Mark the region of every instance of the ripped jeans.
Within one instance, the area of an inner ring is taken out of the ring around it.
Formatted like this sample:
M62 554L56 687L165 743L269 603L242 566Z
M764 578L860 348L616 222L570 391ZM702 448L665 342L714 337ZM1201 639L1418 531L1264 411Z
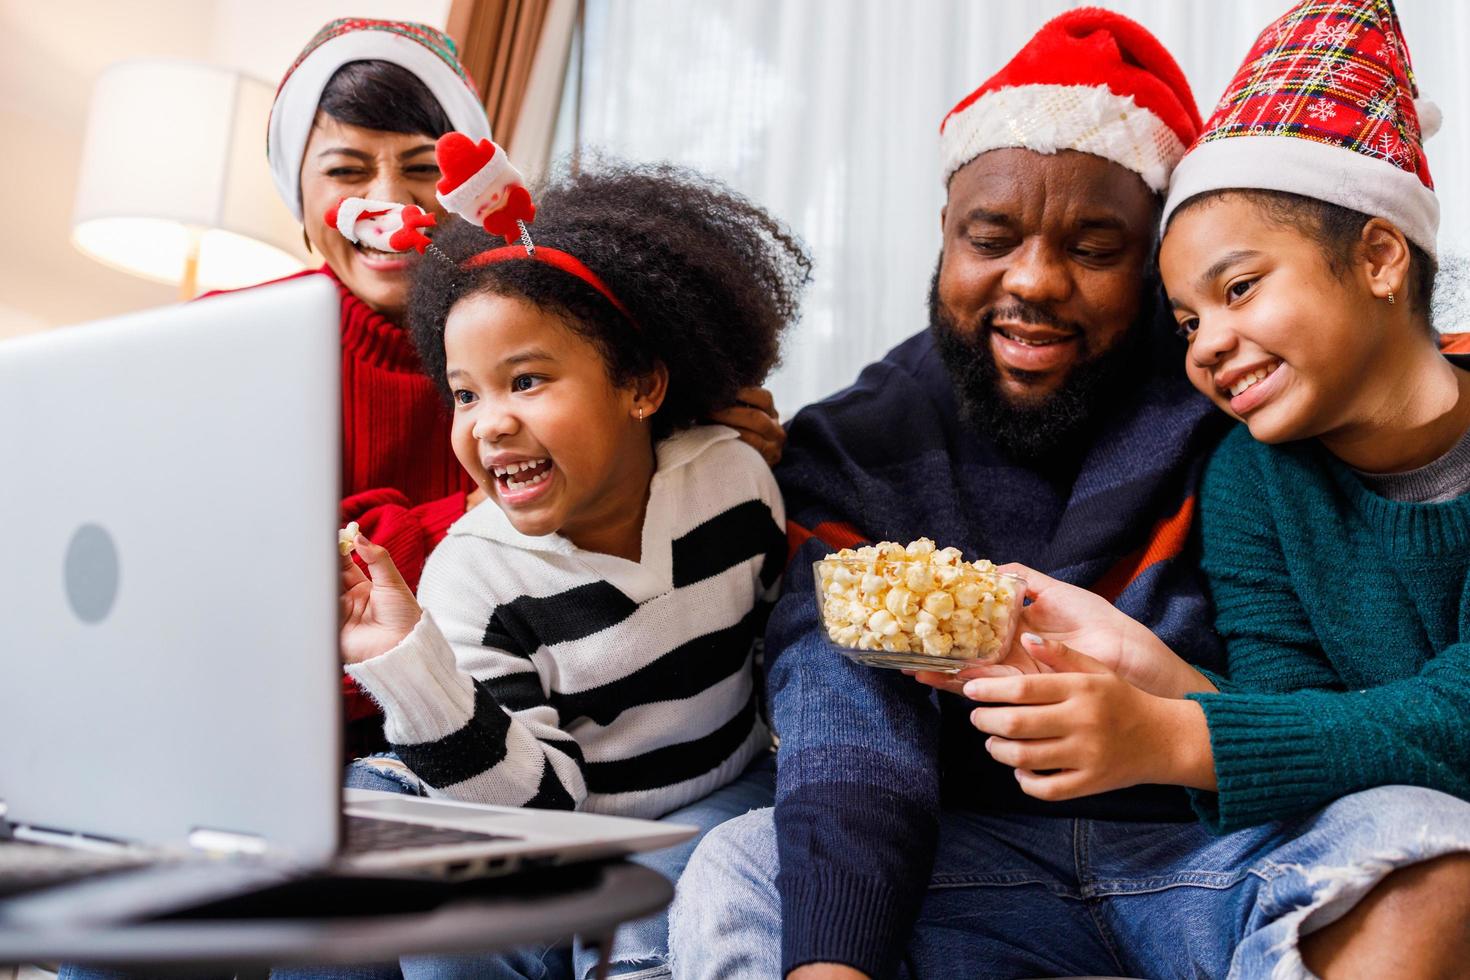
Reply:
M593 975L598 959L597 950L583 948L580 943L559 947L521 949L501 954L407 957L398 964L352 972L319 970L273 971L274 978L332 977L336 980L392 980L401 974L404 980L492 980L524 978L531 980L583 980ZM688 860L705 832L729 819L773 804L775 768L773 753L760 753L739 778L690 805L665 815L662 820L696 826L701 832L690 840L670 848L630 856L630 860L643 864L677 883ZM611 977L629 980L649 980L669 977L666 913L621 925L613 943ZM345 787L421 795L423 791L417 778L392 755L357 760L348 767Z
M1433 790L1392 785L1350 795L1309 816L1215 836L1199 823L1139 823L945 811L941 818L939 847L928 889L898 974L905 979L1106 975L1158 978L1308 978L1298 947L1300 937L1337 919L1394 869L1470 848L1470 803ZM670 941L678 977L703 979L781 976L781 906L775 883L779 863L771 810L734 819L708 835L689 862L671 913Z

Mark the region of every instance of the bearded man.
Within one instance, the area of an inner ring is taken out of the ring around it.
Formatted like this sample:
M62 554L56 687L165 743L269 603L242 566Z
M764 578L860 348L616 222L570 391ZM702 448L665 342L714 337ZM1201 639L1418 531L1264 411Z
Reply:
M777 474L786 498L792 556L766 637L769 707L779 741L777 806L729 822L705 839L680 885L671 934L678 974L693 977L961 976L1120 972L1106 935L1078 882L1089 830L1194 820L1183 789L1143 786L1056 804L1024 795L1012 770L989 758L964 698L935 692L901 673L853 664L830 647L812 593L811 562L840 547L926 536L975 558L1015 561L1103 594L1194 663L1214 667L1219 656L1190 526L1201 467L1226 423L1183 377L1183 346L1163 316L1154 260L1162 196L1171 170L1202 125L1183 74L1159 42L1140 25L1107 11L1079 8L1049 22L1003 70L955 107L940 130L947 203L941 213L943 243L930 294L930 327L900 344L846 390L798 414ZM1095 937L1095 949L1056 950L1053 931ZM1000 900L976 901L977 889L999 889Z

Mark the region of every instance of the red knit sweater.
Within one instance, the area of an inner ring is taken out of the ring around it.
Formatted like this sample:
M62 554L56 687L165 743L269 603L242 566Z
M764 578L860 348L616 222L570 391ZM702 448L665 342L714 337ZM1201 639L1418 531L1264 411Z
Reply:
M419 361L406 332L357 298L326 266L289 276L326 275L337 285L341 298L342 468L342 522L356 520L367 537L388 549L409 587L416 589L426 556L444 536L448 526L465 513L466 494L474 485L451 451L449 414L431 381L420 370ZM377 718L377 708L348 677L343 678L348 723ZM362 742L356 733L348 741ZM365 725L352 725L360 733Z

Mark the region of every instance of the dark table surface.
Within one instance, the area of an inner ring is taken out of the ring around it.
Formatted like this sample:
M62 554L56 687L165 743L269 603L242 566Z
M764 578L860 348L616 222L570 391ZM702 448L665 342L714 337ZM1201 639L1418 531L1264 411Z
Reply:
M609 938L619 924L660 912L673 897L673 886L660 874L626 860L602 864L540 869L504 878L449 883L418 879L320 877L278 884L180 913L141 922L101 924L65 915L49 923L6 921L4 904L0 902L0 964L65 961L137 968L201 967L264 968L274 965L388 962L408 954L485 952L568 940L574 936L597 941Z

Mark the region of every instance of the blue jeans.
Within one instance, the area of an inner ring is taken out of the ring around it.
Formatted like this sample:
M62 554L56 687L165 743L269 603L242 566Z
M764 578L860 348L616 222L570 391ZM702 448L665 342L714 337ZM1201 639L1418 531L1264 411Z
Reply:
M370 977L392 980L400 974L406 980L482 980L560 978L582 980L593 975L599 952L576 943L568 946L520 949L508 953L455 956L405 957L400 964L380 966ZM635 855L629 858L658 872L677 884L693 852L708 831L728 820L773 804L775 769L773 753L763 753L734 781L690 805L665 815L662 820L698 827L701 832L687 842L662 850ZM668 977L668 924L666 912L622 925L617 931L611 955L613 977L636 978ZM346 787L421 795L419 782L390 756L356 761L348 769ZM282 978L323 977L347 980L347 974L317 969L307 972L276 971L273 976Z
M1217 837L1197 823L1161 824L944 812L934 870L899 975L908 978L1001 978L1096 974L1164 978L1309 977L1297 948L1300 936L1339 918L1389 872L1402 866L1470 848L1470 803L1433 790L1399 786L1360 791L1300 820L1273 823ZM778 866L772 811L766 810L730 821L707 836L688 865L671 913L672 962L681 979L780 977L781 909L775 882Z

